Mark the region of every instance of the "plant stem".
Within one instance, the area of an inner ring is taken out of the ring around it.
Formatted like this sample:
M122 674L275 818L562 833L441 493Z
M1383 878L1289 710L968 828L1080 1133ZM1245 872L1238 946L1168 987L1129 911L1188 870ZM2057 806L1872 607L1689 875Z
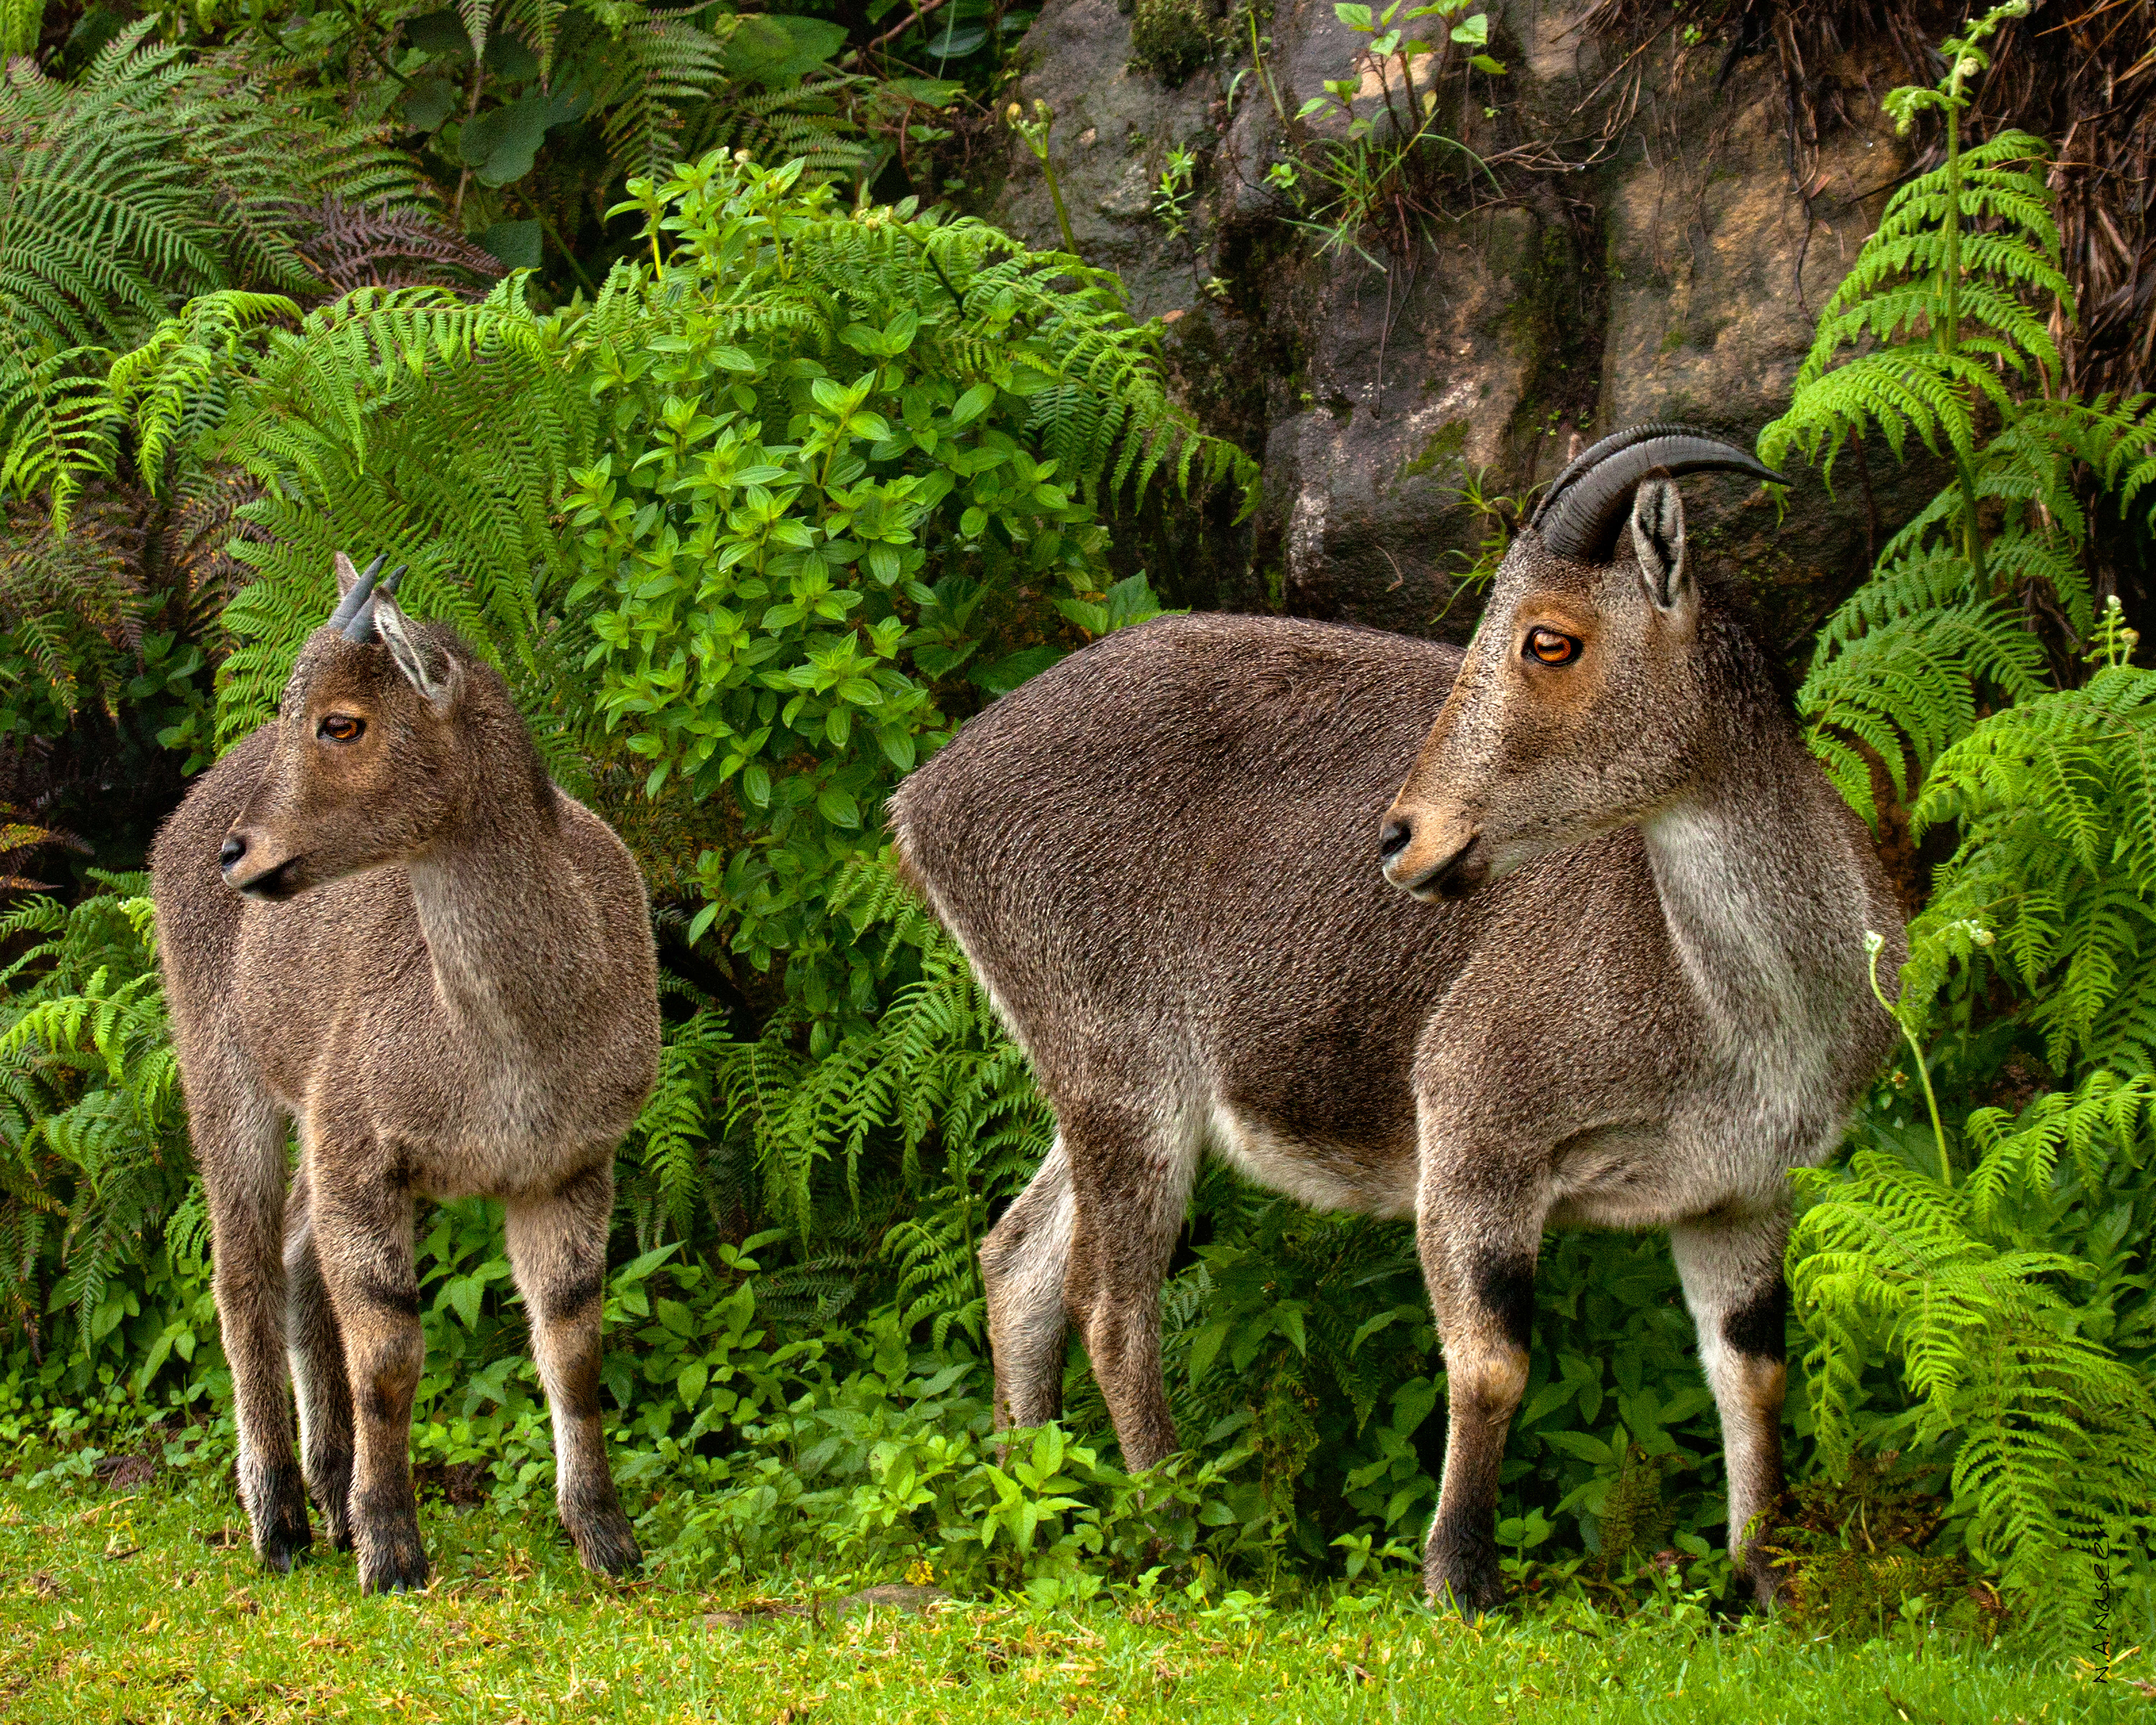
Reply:
M486 70L483 59L479 59L475 54L475 80L470 94L463 124L469 125L475 116L486 83ZM467 164L461 171L454 199L450 225L459 232L462 233L461 207L473 171Z
M886 31L836 63L842 69L863 63L870 54L893 40L937 11L946 3L946 0L927 0L900 24Z
M1044 167L1065 249L1075 257L1079 255L1078 247L1055 171L1044 157Z
M1060 233L1065 250L1075 257L1079 255L1079 249L1060 186L1059 179L1047 149L1047 138L1045 131L1039 155L1050 194Z
M1255 7L1248 13L1254 64L1285 132L1290 129L1291 123L1279 94L1262 56Z
M1055 113L1046 102L1037 99L1034 103L1034 118L1029 121L1024 120L1019 105L1013 101L1006 113L1007 123L1018 132L1040 164L1051 198L1065 251L1075 258L1080 253L1050 155L1050 136Z
M1897 1023L1910 1048L1922 1085L1935 1137L1942 1184L1951 1190L1954 1182L1943 1122L1928 1072L1924 1052L1914 1032L1887 999L1878 979L1878 968L1885 942L1875 932L1868 931L1866 938L1869 957L1869 977L1871 990L1881 1008Z
M596 297L601 290L590 276L556 225L551 221L536 200L520 187L512 187L519 201L527 208L548 238L552 239L580 283Z
M1958 352L1958 303L1961 272L1959 236L1962 180L1958 129L1964 62L1958 63L1950 79L1946 110L1947 142L1947 201L1943 216L1945 314L1939 336L1941 353L1950 356ZM1981 593L1985 584L1985 561L1979 519L1976 478L1967 453L1957 449L1954 459L1961 490L1964 554L1970 566L1974 588ZM1966 391L1971 426L1981 405L1973 388Z

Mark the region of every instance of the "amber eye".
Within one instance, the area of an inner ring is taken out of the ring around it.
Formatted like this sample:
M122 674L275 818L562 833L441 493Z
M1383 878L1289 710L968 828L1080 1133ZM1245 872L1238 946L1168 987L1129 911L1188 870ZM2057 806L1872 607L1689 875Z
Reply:
M1538 627L1529 630L1525 644L1526 652L1539 662L1549 665L1563 665L1577 656L1582 644L1575 639L1548 629Z
M318 735L326 739L341 743L354 742L362 732L365 727L363 721L352 716L332 714L322 718L318 728Z

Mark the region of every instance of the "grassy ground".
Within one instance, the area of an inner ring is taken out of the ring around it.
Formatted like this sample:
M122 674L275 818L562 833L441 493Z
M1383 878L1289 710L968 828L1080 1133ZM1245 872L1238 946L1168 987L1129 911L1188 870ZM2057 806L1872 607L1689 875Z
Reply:
M921 1614L789 1600L596 1583L579 1572L553 1523L432 1506L424 1515L437 1579L426 1595L362 1601L348 1555L318 1558L287 1579L258 1572L229 1501L207 1487L115 1489L86 1480L38 1490L0 1484L0 1719L29 1722L383 1720L803 1722L1051 1719L1295 1721L1706 1721L2053 1722L2156 1717L2139 1677L2156 1662L2128 1658L2102 1684L2071 1657L2010 1656L1906 1629L1898 1640L1857 1645L1808 1643L1773 1622L1717 1626L1693 1607L1647 1610L1620 1623L1578 1606L1476 1627L1424 1611L1401 1589L1381 1587L1283 1610L1244 1600L1205 1611L1127 1601L1051 1611L1007 1603L943 1600Z

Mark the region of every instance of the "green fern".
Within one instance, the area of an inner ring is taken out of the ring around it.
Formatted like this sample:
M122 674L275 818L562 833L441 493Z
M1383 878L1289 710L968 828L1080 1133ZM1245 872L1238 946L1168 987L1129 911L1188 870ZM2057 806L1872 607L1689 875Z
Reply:
M851 922L858 942L880 947L883 964L903 960L917 973L875 1019L833 1040L815 1060L803 1060L793 1045L798 1032L779 1019L760 1041L734 1046L720 1066L728 1128L751 1142L773 1214L788 1218L806 1240L818 1224L817 1189L839 1170L851 1204L860 1205L863 1163L872 1150L895 1159L911 1208L884 1233L880 1250L895 1269L900 1310L906 1323L930 1322L939 1347L954 1324L979 1340L985 1322L976 1255L992 1201L1015 1194L1047 1154L1055 1133L1052 1115L959 951L896 875L886 857L848 863L831 891L832 911ZM941 1156L932 1173L922 1154L932 1146Z
M125 1310L106 1296L122 1266L143 1260L160 1222L181 1199L191 1179L178 1081L157 969L146 877L90 871L103 890L69 908L48 897L33 898L0 920L0 943L20 950L0 973L0 1298L36 1342L41 1311L70 1308L85 1353L104 1341Z
M64 530L73 499L88 475L114 473L124 418L100 385L108 351L131 345L187 298L234 285L304 295L321 284L296 244L294 206L331 198L416 210L430 199L415 170L362 130L318 122L272 92L202 68L179 49L151 44L151 19L125 28L72 84L50 80L22 60L0 89L0 128L12 141L0 171L0 496L47 491L56 524Z
M624 1147L654 1206L663 1214L677 1239L691 1236L697 1204L705 1195L709 1145L719 1134L713 1077L732 1045L731 1028L724 1014L706 1007L665 1027L658 1078ZM676 979L662 977L662 988L688 993ZM639 1240L656 1239L655 1230L639 1228Z
M2118 1554L2146 1560L2156 1515L2156 1393L2148 1378L2082 1331L2089 1314L2060 1286L2089 1278L2092 1267L2058 1250L2020 1246L1993 1222L2010 1180L2043 1173L2044 1154L2007 1138L1987 1155L1983 1179L1954 1190L1884 1152L1860 1152L1844 1171L1810 1177L1820 1199L1801 1217L1791 1243L1792 1288L1816 1339L1807 1363L1820 1440L1830 1466L1845 1466L1854 1444L1864 1364L1883 1352L1895 1355L1917 1405L1880 1439L1919 1450L1951 1440L1954 1502L1967 1516L1970 1554L1996 1572L2032 1628L2055 1633L2084 1622L2105 1587L2104 1566ZM2059 1130L2051 1120L2030 1129L2048 1138Z
M1969 733L1984 705L2025 699L2043 687L2046 650L2010 608L2045 593L2076 639L2087 639L2095 613L2082 553L2087 530L2076 470L2130 508L2156 473L2156 425L2150 398L2084 403L2056 397L2058 356L2048 327L2053 306L2069 321L2076 313L2063 270L2042 141L2015 131L1963 150L1958 128L1967 84L1987 62L1979 45L2013 8L1995 8L1946 47L1950 74L1937 90L1899 90L1887 103L1904 127L1926 106L1946 114L1947 162L1902 188L1823 312L1788 412L1761 431L1758 449L1769 465L1799 453L1826 473L1850 436L1876 430L1899 459L1914 439L1953 462L1955 480L1884 548L1873 581L1851 598L1822 629L1799 701L1813 747L1847 800L1876 822L1869 756L1882 761L1902 800L1943 749Z
M793 88L757 91L733 89L725 98L707 102L685 128L681 157L692 159L711 150L744 151L758 161L803 160L811 174L847 179L869 172L877 151L853 119L850 109L855 98L874 87L873 80L857 77L831 76L808 78Z
M13 56L30 54L35 49L43 29L44 0L0 0L0 64Z
M140 665L135 644L154 623L165 594L146 588L141 578L139 512L131 495L98 485L79 499L71 531L55 533L40 510L24 506L10 511L0 538L0 621L44 686L43 694L64 720L87 702L111 714L119 709L126 680Z
M2094 655L2098 669L2084 686L2036 696L1989 718L1939 758L1912 816L1914 831L1948 820L1958 823L1962 842L1911 931L1911 963L1904 974L1905 1011L1923 1014L1953 973L1960 996L1978 996L1994 972L2030 1001L2027 1020L2044 1034L2048 1060L2056 1070L2105 1067L2131 1073L2156 1070L2156 675L2125 662L2136 643L2113 598L2107 605Z
M114 360L105 378L109 412L131 428L136 443L136 465L153 495L170 490L173 456L199 444L227 415L244 343L272 321L298 320L299 308L281 295L223 290L190 300L176 317L164 321L142 345Z
M1941 752L1968 735L1978 719L1980 690L2016 700L2041 692L2045 660L2042 644L1999 605L1978 599L1932 603L1937 576L1958 588L1964 566L1950 555L1934 554L1902 567L1885 568L1860 598L1886 616L1874 626L1859 629L1851 620L1835 619L1848 634L1847 644L1830 652L1824 636L1812 671L1798 693L1798 713L1810 722L1809 742L1830 779L1851 805L1876 824L1870 757L1883 761L1897 798L1907 799L1916 776L1928 770Z
M1792 1235L1789 1276L1813 1348L1814 1405L1827 1459L1845 1464L1858 1440L1951 1455L1953 1500L1973 1557L1998 1571L2015 1604L2037 1625L2086 1624L2114 1558L2146 1561L2156 1522L2156 1388L2135 1330L2148 1325L2137 1276L2092 1261L2107 1240L2112 1257L2156 1164L2147 1101L2156 1020L2156 675L2136 669L2115 598L2099 614L2084 564L2090 492L2138 510L2156 468L2150 400L2080 402L2056 395L2050 311L2073 319L2039 140L2012 132L1964 151L1958 126L1986 35L2020 5L1996 8L1945 46L1949 75L1936 90L1897 91L1888 104L1905 123L1926 106L1946 115L1947 162L1902 189L1824 314L1789 412L1761 434L1768 460L1796 450L1828 468L1848 437L1876 429L1898 457L1913 438L1953 463L1954 481L1885 547L1874 575L1826 624L1798 700L1814 749L1848 802L1876 822L1873 762L1911 809L1912 834L1952 820L1961 841L1912 926L1897 1010L1921 1067L1923 1032L1942 1018L1969 1039L2033 1034L2069 1091L2039 1096L2016 1126L1998 1108L1978 1108L1960 1134L1979 1154L1961 1179L1935 1100L1928 1147L1903 1153L1892 1103L1874 1104L1846 1169L1807 1176L1817 1199ZM2063 654L2030 627L2039 610L2095 670L2079 687L2054 678ZM1890 1361L1911 1405L1898 1416L1866 1410L1871 1371Z
M270 714L298 646L335 603L329 569L336 551L365 543L393 544L412 570L405 589L422 614L450 620L510 672L552 773L575 789L588 781L577 747L587 727L574 672L589 639L572 614L557 614L569 572L552 506L574 464L587 459L598 417L559 366L556 343L512 278L476 304L439 289L361 290L308 315L295 329L271 329L254 374L202 443L201 459L231 461L257 477L262 495L243 512L266 533L234 550L256 572L222 617L231 649L222 670L220 732L228 740Z
M588 8L592 28L579 32L573 16L565 41L564 57L596 80L594 98L606 149L617 172L625 175L660 173L690 151L684 132L690 116L724 107L714 100L726 87L723 67L726 43L739 23L734 16L705 14L716 28L702 28L685 17L622 0L601 0Z
M2059 240L2042 167L2047 146L2027 132L2007 131L1902 187L1890 200L1877 228L1822 312L1813 344L1795 378L1796 405L1763 434L1762 450L1797 449L1827 469L1849 435L1876 427L1899 459L1912 431L1928 449L1973 462L1978 444L1977 407L1982 401L2010 409L2015 399L1992 364L2048 378L2059 362L2044 318L2027 302L2030 295L2055 296L2071 308L2072 294L2060 264ZM1960 225L1989 219L2002 224L1997 232L1959 232Z

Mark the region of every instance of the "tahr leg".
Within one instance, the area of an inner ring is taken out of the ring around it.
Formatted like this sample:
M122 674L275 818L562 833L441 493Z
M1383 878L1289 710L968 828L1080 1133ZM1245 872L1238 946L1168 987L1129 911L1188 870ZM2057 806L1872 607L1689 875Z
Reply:
M550 1198L512 1200L507 1207L507 1240L511 1261L528 1313L533 1351L549 1399L554 1430L559 1513L587 1568L619 1574L641 1563L641 1553L611 1481L600 1414L601 1337L606 1250L613 1197L611 1150Z
M1786 1389L1785 1331L1788 1293L1782 1271L1789 1215L1779 1209L1732 1219L1697 1219L1671 1228L1672 1250L1697 1331L1701 1359L1722 1423L1728 1487L1729 1543L1732 1560L1750 1581L1759 1604L1772 1605L1779 1575L1756 1547L1755 1517L1774 1508L1784 1489L1780 1425Z

